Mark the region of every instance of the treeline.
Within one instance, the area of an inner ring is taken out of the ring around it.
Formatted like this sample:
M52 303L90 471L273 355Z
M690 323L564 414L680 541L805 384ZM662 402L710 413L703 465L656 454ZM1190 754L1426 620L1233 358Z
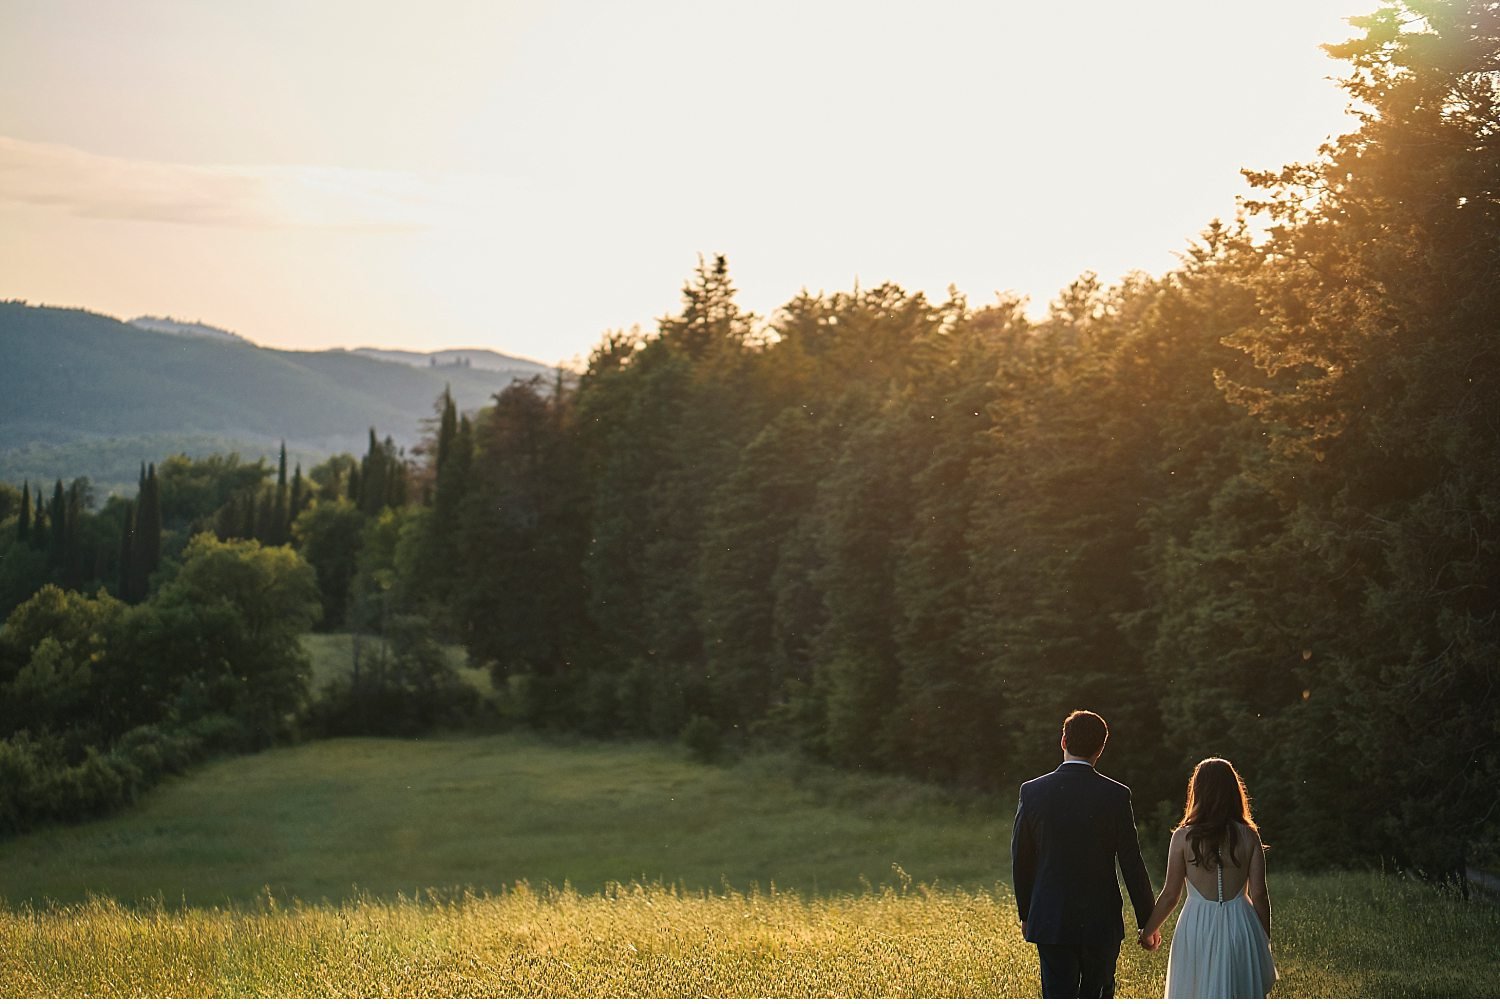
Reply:
M1346 85L1361 125L1306 164L1251 177L1268 233L1257 238L1243 222L1209 227L1170 274L1103 287L1085 275L1033 322L1012 299L977 308L956 294L939 304L892 286L796 297L764 325L738 309L725 260L704 263L685 289L682 310L651 331L610 334L575 387L513 386L471 426L445 409L433 452L434 497L401 537L391 601L448 626L536 721L605 734L678 735L685 727L796 745L835 762L1004 789L1055 761L1057 723L1075 705L1099 709L1115 726L1109 765L1138 789L1154 832L1170 823L1191 764L1210 753L1230 756L1244 769L1277 853L1310 865L1386 862L1453 877L1475 853L1494 855L1499 785L1500 387L1496 385L1500 242L1497 196L1497 6L1489 3L1409 2L1355 21L1363 36L1332 49L1353 66Z

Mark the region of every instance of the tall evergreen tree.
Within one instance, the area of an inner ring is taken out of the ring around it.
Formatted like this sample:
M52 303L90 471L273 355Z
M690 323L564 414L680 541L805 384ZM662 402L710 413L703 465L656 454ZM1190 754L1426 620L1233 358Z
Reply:
M23 485L20 512L17 525L17 541L23 543L28 542L32 527L32 505L28 479Z
M50 533L47 519L48 515L40 487L35 492L32 524L29 536L29 541L33 550L45 553L49 550L49 543Z
M268 533L264 542L272 546L278 546L287 542L289 535L289 508L290 504L286 448L283 440L279 452L278 475L268 521Z
M65 531L63 535L62 558L63 575L60 582L66 589L77 589L83 584L86 574L81 538L83 529L86 480L76 478L69 486L65 500Z
M51 529L48 544L48 559L54 576L60 576L64 573L67 538L67 509L65 492L62 480L57 478L48 512Z
M1287 637L1287 649L1304 651L1310 680L1286 716L1320 720L1332 754L1302 776L1303 812L1310 818L1360 816L1368 825L1347 836L1354 854L1389 855L1434 875L1460 877L1475 843L1500 839L1500 725L1481 696L1500 688L1500 518L1500 362L1493 348L1500 289L1493 277L1500 254L1500 178L1494 140L1500 133L1500 6L1476 0L1409 0L1351 20L1361 36L1328 50L1352 66L1346 81L1360 128L1326 145L1318 162L1250 176L1275 224L1262 253L1278 265L1258 277L1259 315L1232 339L1263 371L1259 379L1232 382L1229 393L1263 421L1288 509L1286 551L1302 561L1294 583L1317 616L1308 637Z
M160 488L154 462L144 469L136 503L135 528L130 565L132 579L131 602L139 602L145 599L149 591L150 577L160 564L163 531Z
M288 539L290 539L290 527L305 509L308 501L306 485L302 474L300 462L295 465L294 473L291 481L290 500L287 520L288 524Z
M118 559L119 570L118 585L118 596L128 603L134 600L135 577L132 566L134 551L135 517L135 503L126 502L124 509Z
M446 384L439 402L440 410L439 427L436 441L435 458L435 474L440 476L450 457L454 439L458 433L457 409L449 386Z

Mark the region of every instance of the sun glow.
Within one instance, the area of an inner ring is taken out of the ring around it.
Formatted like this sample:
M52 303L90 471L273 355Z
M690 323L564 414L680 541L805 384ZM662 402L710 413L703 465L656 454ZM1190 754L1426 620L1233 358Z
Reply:
M431 348L475 341L551 361L583 353L602 333L668 313L698 253L725 252L746 307L765 317L803 288L832 290L889 280L940 298L951 283L978 301L1010 288L1041 304L1085 269L1110 280L1134 268L1160 272L1212 217L1233 215L1240 171L1314 156L1319 141L1342 128L1343 96L1324 78L1336 70L1317 45L1347 37L1352 0L1260 3L1254 11L1185 2L1057 8L1015 4L940 3L900 14L851 3L757 5L445 3L419 13L400 5L267 3L255 12L148 0L126 9L71 2L13 12L0 46L12 85L0 98L0 294L116 312L201 316L267 343L308 347L371 341Z

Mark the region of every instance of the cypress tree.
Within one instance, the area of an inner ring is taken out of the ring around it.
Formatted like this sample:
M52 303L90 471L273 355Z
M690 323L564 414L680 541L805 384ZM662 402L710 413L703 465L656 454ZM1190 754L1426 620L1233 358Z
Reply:
M66 501L62 481L57 478L49 510L49 520L51 527L51 533L48 543L49 562L55 575L61 571L65 563L66 527Z
M278 480L271 503L265 542L270 545L284 544L289 536L289 506L286 450L284 440L280 448L278 468Z
M383 451L385 466L385 487L382 500L382 507L400 507L405 505L407 500L407 474L404 455L399 452L392 438L387 436L383 444Z
M450 388L445 384L436 453L435 476L440 478L450 456L454 438L457 433L457 416L456 405L451 395Z
M378 514L385 504L385 494L389 490L384 451L376 435L376 431L372 426L369 431L369 440L366 454L361 463L359 483L360 491L357 499L358 509L369 515Z
M23 488L20 513L17 526L17 542L27 542L30 536L32 519L32 508L29 484L29 480L23 484Z
M162 521L158 478L152 463L143 477L137 503L131 560L133 595L137 600L143 600L148 592L150 575L158 568L161 551Z
M458 420L450 443L440 462L435 483L433 506L437 535L447 539L457 532L461 500L467 490L474 449L473 429L468 417L464 416Z
M134 602L136 598L133 593L134 583L132 567L135 504L128 501L125 506L123 524L119 550L119 567L118 594L121 599L127 602Z
M297 463L291 483L290 498L290 506L288 516L288 527L294 523L305 507L307 500L306 486L303 480L300 463Z
M34 550L43 551L48 550L50 531L47 519L47 511L43 503L41 490L37 489L33 510L34 516L29 538L31 546Z

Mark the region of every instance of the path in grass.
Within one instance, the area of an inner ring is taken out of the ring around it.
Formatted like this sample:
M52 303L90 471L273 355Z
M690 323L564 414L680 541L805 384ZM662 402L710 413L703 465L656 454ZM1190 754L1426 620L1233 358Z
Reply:
M0 897L14 905L29 901L78 902L94 892L129 904L157 897L168 904L211 905L252 902L268 887L277 899L339 902L361 890L377 897L435 889L501 890L520 881L596 892L610 882L657 881L697 889L777 887L809 894L850 891L895 881L894 863L918 882L986 889L1008 878L1009 819L998 806L958 805L935 789L904 781L862 777L801 765L789 758L759 758L723 768L692 764L678 749L648 744L560 744L518 735L409 740L354 739L319 742L213 763L151 791L133 808L109 820L39 832L0 845Z

